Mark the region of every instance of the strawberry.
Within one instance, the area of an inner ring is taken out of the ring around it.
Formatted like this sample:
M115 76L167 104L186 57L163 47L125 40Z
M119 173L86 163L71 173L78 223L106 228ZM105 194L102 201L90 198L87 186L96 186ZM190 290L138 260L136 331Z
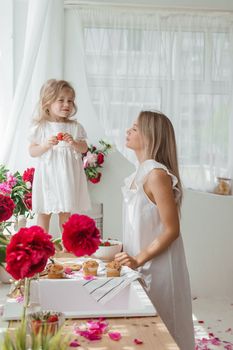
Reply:
M60 132L59 132L56 137L57 137L57 140L62 141L63 139L64 133Z
M49 316L47 320L48 323L57 322L58 320L58 316L57 315L53 315L53 314Z
M110 242L106 241L105 243L104 241L104 246L111 246Z

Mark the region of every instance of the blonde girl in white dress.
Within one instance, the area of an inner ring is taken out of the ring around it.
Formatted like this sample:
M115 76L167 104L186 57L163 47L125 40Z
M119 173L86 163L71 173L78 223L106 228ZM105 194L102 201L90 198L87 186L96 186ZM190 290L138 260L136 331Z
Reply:
M121 263L141 272L147 285L148 294L162 319L181 350L194 350L194 335L189 277L186 262L182 238L180 231L179 215L182 197L182 190L178 168L175 137L173 127L169 119L164 114L143 110L131 128L127 131L126 146L135 152L139 162L138 170L127 179L123 188L124 202L124 213L123 252L116 255L115 259Z
M29 138L30 142L29 150L31 157L37 157L37 164L35 170L32 192L32 208L34 212L38 214L37 223L48 232L50 220L52 214L58 214L60 227L62 231L62 225L69 217L72 213L90 209L90 203L86 178L83 167L81 154L86 152L88 148L86 141L87 135L82 125L78 122L70 118L76 113L77 109L75 102L75 92L72 86L66 81L51 79L46 82L41 88L38 115L33 122L30 132Z

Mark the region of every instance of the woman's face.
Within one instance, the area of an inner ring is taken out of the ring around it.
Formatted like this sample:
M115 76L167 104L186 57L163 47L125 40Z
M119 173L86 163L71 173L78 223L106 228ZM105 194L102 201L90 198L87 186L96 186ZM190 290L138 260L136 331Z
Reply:
M142 150L144 146L143 145L143 141L142 136L138 128L137 121L137 119L133 124L131 128L127 130L126 137L126 147L136 151Z

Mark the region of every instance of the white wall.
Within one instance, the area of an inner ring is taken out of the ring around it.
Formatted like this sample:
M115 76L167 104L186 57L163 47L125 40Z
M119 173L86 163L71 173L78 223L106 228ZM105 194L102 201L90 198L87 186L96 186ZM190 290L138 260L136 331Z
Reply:
M198 192L196 191L186 190L184 196L181 226L186 250L186 254L190 273L192 292L194 296L227 296L232 297L233 293L233 200L233 196L224 196Z

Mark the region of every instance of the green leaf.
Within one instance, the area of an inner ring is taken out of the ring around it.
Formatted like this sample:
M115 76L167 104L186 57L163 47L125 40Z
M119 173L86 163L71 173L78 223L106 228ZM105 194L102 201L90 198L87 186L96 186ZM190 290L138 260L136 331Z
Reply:
M4 263L6 259L6 246L0 245L0 264Z

